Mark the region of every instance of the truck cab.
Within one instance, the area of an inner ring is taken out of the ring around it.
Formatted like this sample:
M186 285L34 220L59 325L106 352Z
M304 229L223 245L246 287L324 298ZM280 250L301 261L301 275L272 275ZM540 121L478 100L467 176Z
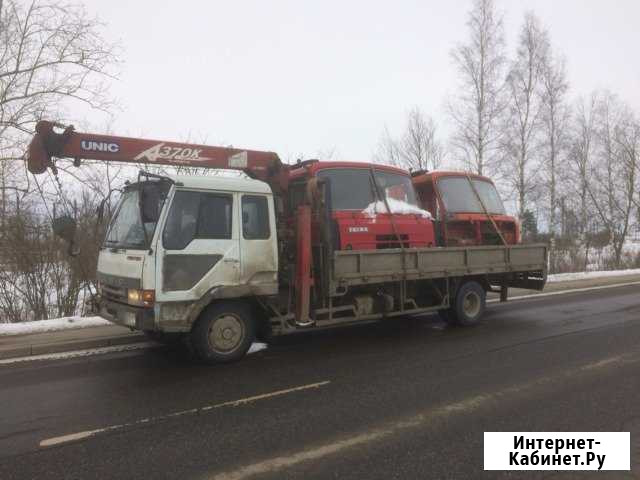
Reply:
M144 331L185 332L206 305L216 298L234 298L244 296L275 295L278 290L278 256L274 199L270 188L265 182L250 179L219 176L170 176L148 179L131 184L126 187L108 228L106 237L99 254L97 273L100 293L99 314L110 321Z
M511 245L520 243L520 231L518 221L514 217L507 215L502 201L493 183L489 178L471 173L451 171L433 171L431 172L417 172L412 175L412 180L422 207L430 212L435 220L437 242L439 246L455 246L498 245L502 243L496 227L507 244Z
M331 218L334 250L369 250L393 248L435 247L435 239L432 220L430 214L419 207L418 200L408 172L398 168L383 165L357 162L340 162L306 161L290 171L289 198L289 212L295 212L298 205L304 202L310 181L317 180L327 185L327 198ZM391 211L387 211L387 204Z

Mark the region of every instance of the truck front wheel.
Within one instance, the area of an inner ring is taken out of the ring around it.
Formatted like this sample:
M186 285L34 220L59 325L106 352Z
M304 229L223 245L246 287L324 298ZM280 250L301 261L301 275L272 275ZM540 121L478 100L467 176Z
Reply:
M236 361L243 357L250 347L255 337L255 327L250 308L238 303L222 303L210 306L203 312L191 331L191 342L196 355L202 360L208 363L224 363Z
M464 326L473 326L479 323L485 310L486 302L486 292L482 286L478 282L472 281L468 281L461 286L456 293L455 298L450 308L442 312L441 316L449 323Z

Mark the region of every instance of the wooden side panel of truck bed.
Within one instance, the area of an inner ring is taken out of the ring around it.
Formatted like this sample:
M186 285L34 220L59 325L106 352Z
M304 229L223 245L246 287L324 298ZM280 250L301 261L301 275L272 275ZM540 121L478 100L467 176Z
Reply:
M388 249L364 251L343 250L334 252L334 258L331 285L331 294L338 294L344 287L397 281L402 279L411 280L487 275L494 279L504 280L508 286L537 289L542 289L546 280L548 246L543 244L527 245L460 247L444 247L409 249Z

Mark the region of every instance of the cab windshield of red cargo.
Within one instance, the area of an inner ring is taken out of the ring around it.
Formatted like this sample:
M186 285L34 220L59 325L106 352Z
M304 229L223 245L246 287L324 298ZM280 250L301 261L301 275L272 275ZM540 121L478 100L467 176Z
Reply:
M371 176L371 170L367 168L360 168L342 169L323 169L318 172L319 177L330 179L331 203L333 210L364 210L371 204L379 200L373 180ZM417 205L414 189L409 176L382 170L374 170L374 174L378 187L378 192L384 195L389 199L397 200L415 206Z
M484 213L484 210L475 193L469 181L466 177L452 176L438 179L438 186L446 211L453 213ZM481 198L484 205L489 213L498 214L505 214L505 208L495 187L492 183L481 179L473 178L472 181L476 191Z

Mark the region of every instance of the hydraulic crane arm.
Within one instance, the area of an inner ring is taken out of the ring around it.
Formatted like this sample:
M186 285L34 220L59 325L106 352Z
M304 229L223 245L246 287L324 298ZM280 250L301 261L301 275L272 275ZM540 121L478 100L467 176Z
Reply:
M42 174L49 168L55 171L55 165L51 157L73 158L78 167L82 159L116 162L137 163L160 165L239 170L254 178L267 182L276 190L286 190L288 175L287 165L283 164L276 153L270 152L191 144L125 137L75 132L73 126L66 127L61 134L53 130L60 125L47 121L39 121L36 126L36 132L28 148L26 159L29 171L34 174Z

